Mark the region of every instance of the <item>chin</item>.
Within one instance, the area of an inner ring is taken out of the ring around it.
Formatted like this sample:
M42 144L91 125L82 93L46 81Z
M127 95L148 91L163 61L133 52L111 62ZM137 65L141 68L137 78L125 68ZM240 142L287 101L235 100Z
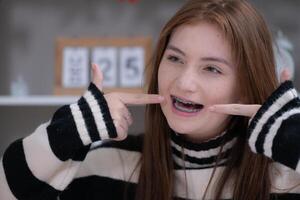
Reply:
M224 131L219 130L220 126L221 125L213 124L213 125L208 127L207 124L207 123L202 122L200 125L198 121L195 125L195 123L189 123L182 121L173 120L169 119L167 121L170 128L177 133L184 135L187 138L194 141L198 141L200 142L204 140L207 140L216 136L222 132Z
M191 134L195 134L197 131L192 127L186 123L181 123L170 121L168 119L168 124L172 130L173 130L178 133L183 134L187 134L185 135Z

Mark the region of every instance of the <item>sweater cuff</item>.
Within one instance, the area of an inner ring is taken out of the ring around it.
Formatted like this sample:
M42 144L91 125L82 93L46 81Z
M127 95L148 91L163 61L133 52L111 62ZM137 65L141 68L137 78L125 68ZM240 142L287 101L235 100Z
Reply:
M299 106L299 100L297 92L293 86L292 81L286 81L279 86L271 95L265 102L251 120L249 124L248 133L248 139L249 145L252 151L256 153L260 153L265 155L270 158L273 158L274 150L279 148L275 145L279 142L274 140L280 139L278 132L281 130L282 122L291 116L295 114L300 113Z
M77 150L87 147L94 142L117 137L117 133L106 101L102 92L92 83L91 83L83 96L75 103L68 106L64 106L56 111L47 129L48 136L51 148L58 158L64 161L73 157Z
M70 105L70 107L79 135L81 139L85 145L98 141L105 139L116 138L117 134L112 118L110 114L109 108L102 92L92 83L91 83L88 88L84 95L80 98L78 102Z

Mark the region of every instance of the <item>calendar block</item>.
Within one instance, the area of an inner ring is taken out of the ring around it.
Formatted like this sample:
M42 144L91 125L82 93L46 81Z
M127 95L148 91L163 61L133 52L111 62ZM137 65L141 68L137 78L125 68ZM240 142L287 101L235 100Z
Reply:
M70 88L85 87L88 83L89 79L88 64L89 59L88 56L88 49L86 48L78 47L72 48L74 47L65 47L63 51L63 87Z
M120 83L122 87L141 87L143 84L143 78L145 62L144 53L144 49L141 47L125 47L120 49Z
M102 70L104 78L103 82L104 92L118 91L125 92L140 92L144 91L144 78L145 65L149 62L152 43L150 37L143 37L141 38L59 38L57 41L56 58L55 81L54 94L59 95L81 95L91 81L91 63L96 63Z
M102 71L104 77L103 84L104 87L117 87L117 82L118 78L117 73L118 73L117 68L117 48L113 47L97 47L93 49L92 54L92 63L94 63L98 64L98 65Z

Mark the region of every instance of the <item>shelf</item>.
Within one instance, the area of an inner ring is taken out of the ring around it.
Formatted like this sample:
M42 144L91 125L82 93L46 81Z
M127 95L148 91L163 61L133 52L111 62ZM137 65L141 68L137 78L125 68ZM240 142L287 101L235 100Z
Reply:
M75 102L79 99L79 96L63 96L43 95L35 95L33 96L22 96L18 97L8 96L0 96L0 106L57 106L69 104Z

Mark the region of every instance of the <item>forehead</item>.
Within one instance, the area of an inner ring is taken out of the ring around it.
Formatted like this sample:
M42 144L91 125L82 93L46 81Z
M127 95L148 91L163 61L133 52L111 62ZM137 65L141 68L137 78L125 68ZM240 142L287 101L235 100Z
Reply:
M176 28L173 32L170 39L169 44L178 48L184 52L188 55L193 56L208 56L221 57L228 60L228 61L232 61L232 57L231 48L229 43L221 29L215 25L210 23L204 22L200 22L198 23L182 25Z

